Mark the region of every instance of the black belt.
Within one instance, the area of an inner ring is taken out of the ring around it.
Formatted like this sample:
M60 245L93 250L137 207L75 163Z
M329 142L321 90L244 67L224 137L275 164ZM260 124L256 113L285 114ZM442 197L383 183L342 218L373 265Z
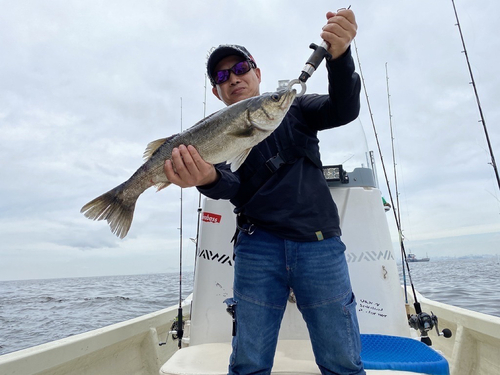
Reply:
M250 222L250 220L244 215L240 213L236 215L236 228L235 232L231 241L232 242L236 243L236 240L239 233L240 232L247 233L245 234L251 235L253 234L256 228L254 224Z

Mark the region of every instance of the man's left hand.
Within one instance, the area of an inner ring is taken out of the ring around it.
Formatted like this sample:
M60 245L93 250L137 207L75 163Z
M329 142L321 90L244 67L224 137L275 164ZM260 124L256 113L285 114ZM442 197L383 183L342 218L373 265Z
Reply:
M164 172L169 182L184 188L196 186L201 186L213 183L217 180L219 176L216 171L214 166L202 159L201 155L198 152L192 145L181 145L177 148L174 148L172 152L172 158L165 161L164 168Z

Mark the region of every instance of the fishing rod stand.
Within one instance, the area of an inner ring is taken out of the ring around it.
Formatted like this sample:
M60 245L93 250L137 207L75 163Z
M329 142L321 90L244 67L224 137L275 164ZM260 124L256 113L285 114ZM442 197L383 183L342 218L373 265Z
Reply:
M416 302L415 307L417 314L410 315L408 322L411 328L420 331L421 336L419 340L429 346L432 346L432 342L429 336L428 337L428 332L435 328L436 332L438 336L442 336L449 339L452 335L452 331L446 328L440 332L438 326L438 318L431 310L431 316L427 313L421 311L420 304Z

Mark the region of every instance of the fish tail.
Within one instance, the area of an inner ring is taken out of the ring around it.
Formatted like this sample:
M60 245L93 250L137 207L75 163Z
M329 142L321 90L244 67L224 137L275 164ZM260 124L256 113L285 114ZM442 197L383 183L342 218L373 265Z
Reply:
M113 233L120 238L124 238L127 234L130 228L133 218L135 206L138 196L134 197L125 197L123 193L124 189L124 183L89 202L82 207L81 212L88 218L94 220L106 220L110 226L112 233Z

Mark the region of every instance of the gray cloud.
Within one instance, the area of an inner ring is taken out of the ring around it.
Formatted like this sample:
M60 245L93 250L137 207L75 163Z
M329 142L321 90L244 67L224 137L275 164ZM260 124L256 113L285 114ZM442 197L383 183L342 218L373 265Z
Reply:
M0 43L3 52L0 61L0 197L0 279L162 272L177 265L179 188L171 187L159 193L147 192L139 200L131 232L124 241L113 237L105 223L88 221L78 212L83 204L125 180L142 164L142 154L148 142L180 131L180 97L183 101L183 129L203 118L205 60L208 49L222 43L246 44L263 72L262 92L274 90L279 79L295 79L309 55L308 43L320 43L319 35L332 2L318 1L304 7L302 1L215 2L129 1L99 3L68 1L39 2L23 0L3 3L0 19ZM430 2L409 3L394 1L352 4L359 26L356 43L386 163L390 163L390 137L388 125L385 62L388 66L404 229L411 246L430 255L497 252L500 204L469 79L451 4ZM494 149L498 153L500 142L499 76L495 73L499 47L497 15L500 5L492 0L484 0L468 4L457 4ZM372 151L376 146L364 96L360 121L320 135L325 164L364 159L365 142ZM198 195L194 190L185 192L185 238L194 236ZM308 83L308 92L326 93L325 70L320 68ZM222 107L207 88L207 115ZM388 196L379 165L378 170L383 196ZM193 265L193 257L187 256L186 267ZM439 239L439 246L430 245L432 239ZM186 238L186 251L193 251Z

